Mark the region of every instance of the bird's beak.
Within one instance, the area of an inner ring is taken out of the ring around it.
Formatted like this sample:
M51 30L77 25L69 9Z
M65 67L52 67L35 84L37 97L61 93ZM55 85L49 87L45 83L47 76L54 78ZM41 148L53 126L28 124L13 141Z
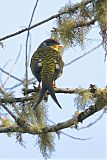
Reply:
M57 45L56 44L57 48L63 48L65 47L61 44Z
M63 48L65 47L61 44L58 45L55 45L54 48L55 50L59 51Z
M60 52L61 49L65 47L61 44L57 44L59 45L50 46L53 48L57 51Z

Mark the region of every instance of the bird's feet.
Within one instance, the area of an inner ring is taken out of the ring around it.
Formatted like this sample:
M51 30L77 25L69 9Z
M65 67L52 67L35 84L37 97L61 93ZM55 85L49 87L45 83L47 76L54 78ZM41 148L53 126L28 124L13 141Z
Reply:
M47 91L44 97L44 101L47 102L48 100L49 93Z
M56 84L54 80L53 83L53 88L56 89Z

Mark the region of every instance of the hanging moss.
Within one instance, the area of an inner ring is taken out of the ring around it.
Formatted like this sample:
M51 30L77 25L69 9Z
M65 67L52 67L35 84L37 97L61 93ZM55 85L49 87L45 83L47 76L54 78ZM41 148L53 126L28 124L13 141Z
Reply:
M97 0L96 3L96 17L100 25L101 25L105 22L107 22L107 1L105 0Z
M97 109L97 111L100 110L106 106L107 106L107 88L103 89L99 89L97 88L95 92L96 93L91 93L90 90L84 91L83 91L82 87L80 91L80 88L78 92L77 90L77 94L74 100L75 104L75 105L77 108L77 110L83 110L87 108L85 107L88 107L92 105L94 105Z
M91 21L94 16L94 10L93 3L89 4L91 5L86 5L86 6L80 3L79 8L74 10L72 10L73 5L69 4L65 5L65 7L61 8L59 12L60 13L65 12L65 14L63 14L58 18L57 19L57 28L54 33L53 31L53 36L55 37L63 43L65 47L70 47L72 45L78 45L83 46L85 41L86 34L87 34L90 28L89 27L91 26L91 22L88 26L87 24L90 20Z
M38 136L38 141L37 142L39 145L40 151L45 159L50 158L53 151L55 151L54 146L54 137L52 133L43 133Z
M75 106L76 106L78 111L86 109L86 107L90 106L91 105L95 102L95 99L93 97L91 92L87 90L88 91L83 91L82 93L80 92L77 94L74 100Z
M50 158L51 154L54 150L54 137L52 133L41 133L43 134L38 134L37 137L38 135L37 140L38 138L37 143L39 146L40 151L45 159ZM38 131L47 126L47 107L43 101L42 103L40 103L36 109L32 112L33 111L29 112L32 114L30 114L32 118L30 119L33 119L33 123L37 124L35 125L36 129L35 127L36 132L38 129ZM33 96L34 96L33 100L31 100L30 105L31 111L33 107L34 108L36 101L38 98L39 93L38 95L38 93L34 93Z

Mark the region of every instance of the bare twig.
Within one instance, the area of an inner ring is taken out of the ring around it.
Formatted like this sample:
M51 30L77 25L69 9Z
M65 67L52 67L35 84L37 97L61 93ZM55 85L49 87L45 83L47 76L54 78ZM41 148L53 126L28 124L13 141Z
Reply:
M78 138L70 135L66 133L61 131L62 134L70 138L77 140L83 140L81 141L91 140L92 138L93 137L85 138Z
M93 139L91 137L89 138L80 138L72 136L62 131L59 132L66 136L73 139L78 140L82 140L83 141ZM47 118L48 121L54 124L57 124L52 121L53 120L48 119Z
M28 30L27 35L26 42L26 46L25 59L25 88L28 89L28 42L30 31L31 30ZM38 0L37 0L34 6L34 7L31 17L28 27L29 28L30 28L33 18L34 14L38 4Z
M99 48L102 44L101 42L100 44L93 48L89 51L78 57L64 65L65 67L70 65L78 60L79 60L87 55L91 53L95 50Z
M12 126L8 126L4 127L0 126L0 133L4 133L13 132L20 132L18 133L22 132L21 133L23 132L24 134L24 130L17 125L10 125Z
M44 128L38 130L35 125L31 125L23 122L23 124L21 120L20 123L18 123L20 127L19 127L16 125L11 126L7 127L0 127L0 133L7 133L11 131L12 132L17 132L24 133L35 134L33 135L37 134L46 133L52 132L56 132L63 129L68 128L75 125L74 124L74 123L77 118L77 117L74 116L74 117L66 121L58 123L54 125L48 126ZM78 122L81 122L82 119L82 121L84 120L95 113L102 109L103 107L101 108L100 106L100 109L93 105L94 106L91 106L83 112L80 113L78 117ZM24 125L25 123L25 127Z
M24 83L20 82L22 83L15 84L14 86L7 88L4 89L6 90L12 90L22 85Z
M20 79L13 75L8 73L8 72L4 70L0 67L1 72L5 73L5 74L10 76L12 78L18 81L23 83L23 80Z
M105 109L98 118L93 122L84 127L79 128L75 128L78 130L85 129L90 127L99 121L103 116L105 112Z
M3 86L4 86L10 77L11 74L19 58L21 53L22 46L21 44L20 49L18 55L16 58L16 59L9 73L7 78L3 84Z
M22 81L23 82L19 83L16 84L11 87L7 88L4 89L8 90L11 90L16 88L22 85L23 85L24 82ZM35 84L36 83L35 78L30 79L28 81L28 85Z
M7 99L0 98L0 102L3 103L9 103L9 104L21 102L23 103L27 101L32 100L34 98L31 96L27 97L21 97L17 98Z
M64 14L71 12L75 12L73 11L76 10L82 5L86 5L94 1L92 0L85 0L80 3L76 3L78 4L74 5L70 8L68 8L70 9L63 12L56 14L42 21L31 26L32 27L25 28L21 30L14 33L8 35L1 38L0 37L0 41L2 41L15 36L20 34L26 31L28 31L34 28L36 28L36 27L41 25L51 20L59 17Z
M11 60L10 58L4 65L2 68L4 71L4 68L8 65ZM2 71L0 77L1 85L3 88L2 77L2 73L3 73Z
M74 89L66 88L56 88L54 89L55 93L64 93L73 94L81 91L82 93L82 89L77 89L79 88ZM23 89L24 93L25 94L29 94L33 92L38 92L38 88L36 89L37 88L33 89L29 89L27 90Z
M5 105L0 102L0 104L9 114L9 116L10 114L12 118L13 117L16 122L17 120L17 119L15 115L5 106L7 105Z

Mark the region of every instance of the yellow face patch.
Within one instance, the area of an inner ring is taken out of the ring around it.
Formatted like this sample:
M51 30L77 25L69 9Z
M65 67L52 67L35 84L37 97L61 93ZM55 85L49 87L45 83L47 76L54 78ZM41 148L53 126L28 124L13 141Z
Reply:
M59 52L60 52L63 47L63 45L55 45L53 46L50 47L54 49Z

